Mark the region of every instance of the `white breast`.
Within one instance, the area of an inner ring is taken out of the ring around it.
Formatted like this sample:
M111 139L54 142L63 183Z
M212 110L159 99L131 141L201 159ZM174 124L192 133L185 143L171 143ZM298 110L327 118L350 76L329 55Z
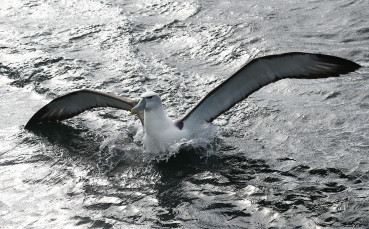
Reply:
M145 133L143 141L145 147L145 151L156 154L160 153L167 152L170 145L179 141L184 138L187 139L192 135L187 129L180 130L175 126L173 121L166 116L162 109L158 110L154 109L156 110L145 111L144 118L145 116Z

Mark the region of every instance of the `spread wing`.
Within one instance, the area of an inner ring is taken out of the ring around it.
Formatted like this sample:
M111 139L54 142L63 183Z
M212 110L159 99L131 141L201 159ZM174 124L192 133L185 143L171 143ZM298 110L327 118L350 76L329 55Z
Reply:
M98 107L111 107L130 111L139 101L132 100L122 97L102 92L86 89L70 93L60 97L56 98L36 112L28 122L25 127L26 128L30 127L33 124L44 122L59 121L73 117L87 110ZM138 115L143 125L144 123L143 112L138 114Z
M242 100L246 98L251 94L267 84L286 78L311 79L319 78L334 77L354 71L360 67L360 65L345 59L333 56L319 54L303 53L296 52L267 56L255 59L248 63L224 82L210 92L191 110L181 119L176 121L176 125L181 129L185 126L197 125L203 122L210 122Z

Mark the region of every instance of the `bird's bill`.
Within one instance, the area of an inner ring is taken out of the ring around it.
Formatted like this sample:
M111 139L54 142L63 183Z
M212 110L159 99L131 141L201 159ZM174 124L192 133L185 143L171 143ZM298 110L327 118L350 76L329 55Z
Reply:
M135 114L140 111L144 109L145 109L146 103L145 98L142 98L136 106L131 109L131 115Z

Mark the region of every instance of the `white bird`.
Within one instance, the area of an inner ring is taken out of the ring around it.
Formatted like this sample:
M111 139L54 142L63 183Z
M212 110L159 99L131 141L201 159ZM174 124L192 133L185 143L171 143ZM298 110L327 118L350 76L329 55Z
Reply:
M262 87L270 83L287 78L309 79L334 77L354 71L362 66L351 61L338 57L320 54L294 52L277 55L266 56L252 60L218 86L212 90L192 109L183 117L175 121L168 118L163 109L161 100L158 94L154 92L146 92L142 94L139 101L129 99L110 94L87 89L76 91L55 99L35 113L25 126L26 129L37 123L53 121L59 121L70 118L92 108L101 107L112 107L125 110L131 110L131 114L137 114L141 121L144 128L144 134L143 142L147 151L154 153L164 152L167 151L170 145L184 138L188 139L192 137L197 128L205 122L211 122L220 115Z

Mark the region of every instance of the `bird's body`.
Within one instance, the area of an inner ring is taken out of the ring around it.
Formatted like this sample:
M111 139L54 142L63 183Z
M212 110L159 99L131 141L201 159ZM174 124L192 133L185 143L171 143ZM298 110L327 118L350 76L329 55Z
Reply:
M167 117L163 109L162 102L158 94L154 92L146 92L141 95L141 99L137 101L101 92L86 89L70 93L61 97L55 99L35 113L26 126L26 128L41 122L54 121L60 121L72 117L85 111L97 107L113 107L126 110L131 110L131 114L137 114L143 124L145 134L143 140L146 150L153 153L166 152L172 144L184 138L187 139L191 138L201 125L206 122L211 122L220 115L231 108L237 103L248 97L251 94L268 84L285 78L308 79L334 77L354 71L360 67L360 65L345 59L333 56L319 54L303 53L296 52L277 55L266 56L252 60L217 87L212 90L192 109L183 117L174 121Z
M163 109L150 111L145 111L145 117L146 124L145 122L144 130L145 134L143 138L143 143L146 150L152 153L157 153L164 152L168 149L170 145L182 139L189 139L192 135L192 131L188 130L188 128L180 129L176 126L173 121L169 118L164 113Z
M143 142L146 150L152 153L157 153L164 152L168 149L170 145L184 138L188 139L191 135L191 132L186 128L180 129L175 125L174 121L169 118L166 114L163 109L162 103L159 95L153 92L146 92L141 96L146 102L146 107L149 108L144 109L144 113L145 121L144 130L145 134L143 138Z

